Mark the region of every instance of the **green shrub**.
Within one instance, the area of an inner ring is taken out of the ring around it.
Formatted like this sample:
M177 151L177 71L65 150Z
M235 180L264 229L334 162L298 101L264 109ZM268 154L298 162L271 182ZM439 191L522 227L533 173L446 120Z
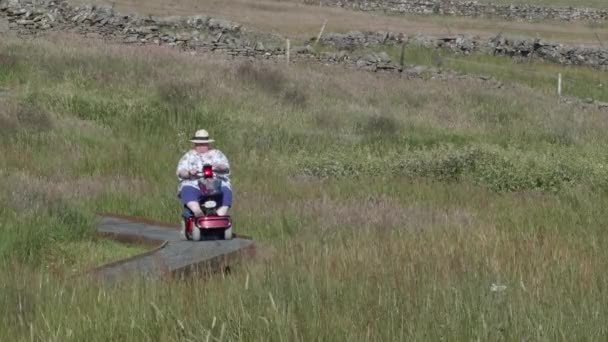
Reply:
M298 162L300 172L308 176L326 178L372 176L376 175L389 177L400 176L415 178L426 178L441 181L465 181L483 186L496 191L523 191L527 190L558 191L564 187L574 185L584 185L598 187L608 187L608 175L602 163L588 156L581 157L564 152L556 155L551 152L536 152L502 148L494 146L469 146L455 147L451 145L443 145L436 147L411 150L394 155L377 156L364 162L359 159L348 157L342 154L332 154L317 158L306 158Z

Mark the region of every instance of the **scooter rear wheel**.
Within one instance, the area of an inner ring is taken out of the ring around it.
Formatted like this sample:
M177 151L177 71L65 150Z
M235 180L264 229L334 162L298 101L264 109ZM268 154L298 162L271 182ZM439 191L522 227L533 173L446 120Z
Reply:
M192 240L196 241L200 241L202 236L200 228L193 226L192 229Z
M231 240L233 238L232 229L233 228L229 228L224 231L224 239L227 240Z

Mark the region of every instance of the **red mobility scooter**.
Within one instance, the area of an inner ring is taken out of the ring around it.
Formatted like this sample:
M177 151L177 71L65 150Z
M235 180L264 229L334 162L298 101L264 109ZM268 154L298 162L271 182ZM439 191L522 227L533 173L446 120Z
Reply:
M194 213L186 206L184 206L182 217L182 223L181 236L182 240L192 240L196 241L205 240L229 240L233 238L232 229L232 222L230 216L218 216L216 212L220 206L222 198L221 185L221 180L217 176L211 165L204 165L202 171L199 175L199 187L203 196L198 200L204 216L195 217Z

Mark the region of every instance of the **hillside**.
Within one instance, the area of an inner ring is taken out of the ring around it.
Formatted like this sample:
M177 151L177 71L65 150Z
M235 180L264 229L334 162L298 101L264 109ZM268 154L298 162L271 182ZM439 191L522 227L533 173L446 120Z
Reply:
M143 34L132 24L133 16L98 28L93 25L40 18L20 12L0 41L0 340L108 341L313 340L603 340L606 336L607 240L608 170L605 92L606 71L588 66L560 64L542 59L526 61L479 52L465 55L425 46L406 49L407 63L399 63L400 46L372 45L345 50L350 59L330 62L322 58L342 52L328 41L301 53L295 51L310 42L252 27L224 18L207 18L194 47L185 43L125 41L129 36ZM140 252L143 247L122 245L95 237L92 216L101 210L172 222L179 216L174 173L177 160L189 147L188 139L196 128L206 128L232 162L235 197L234 218L237 231L254 237L264 248L264 254L225 277L183 279L166 282L141 279L106 288L83 277L71 277L89 267ZM564 75L566 97L557 99L554 76L532 76L534 72ZM279 45L286 36L295 40L289 65ZM174 18L173 38L181 33L180 19ZM363 66L356 62L371 55L379 58ZM444 65L432 64L440 50ZM482 64L477 70L465 66L472 62ZM212 40L219 31L229 38ZM122 34L112 29L124 25Z

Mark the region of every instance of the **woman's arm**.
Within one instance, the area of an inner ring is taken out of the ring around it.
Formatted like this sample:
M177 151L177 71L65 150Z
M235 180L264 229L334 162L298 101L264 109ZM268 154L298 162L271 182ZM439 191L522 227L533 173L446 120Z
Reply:
M230 165L228 160L226 156L219 150L214 150L214 154L213 156L212 163L213 167L217 169L219 171L229 172L230 168Z
M189 152L188 152L179 160L176 171L176 176L177 176L179 180L183 180L190 179L193 174L190 161L191 157L190 158L191 153Z

